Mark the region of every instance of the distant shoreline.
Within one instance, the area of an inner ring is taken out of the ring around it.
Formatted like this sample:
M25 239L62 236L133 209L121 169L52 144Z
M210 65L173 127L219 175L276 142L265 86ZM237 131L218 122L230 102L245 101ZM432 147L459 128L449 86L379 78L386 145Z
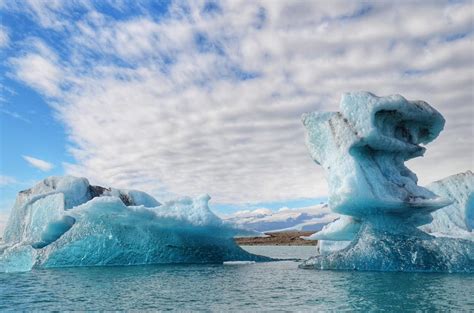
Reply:
M312 241L301 239L300 236L309 236L315 232L309 231L293 231L291 232L284 232L268 233L264 233L269 237L248 237L236 238L235 240L238 245L254 246L259 245L271 245L294 246L313 246L317 244L317 241Z

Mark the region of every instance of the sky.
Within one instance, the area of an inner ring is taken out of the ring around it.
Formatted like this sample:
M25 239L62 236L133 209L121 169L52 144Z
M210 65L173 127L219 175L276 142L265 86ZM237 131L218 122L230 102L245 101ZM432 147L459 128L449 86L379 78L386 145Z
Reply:
M183 195L211 194L211 208L218 212L228 213L236 210L261 207L273 209L317 204L328 196L323 170L311 160L304 143L304 131L300 117L303 112L337 110L341 94L348 91L367 90L379 95L401 94L409 100L425 100L443 114L448 122L439 138L428 146L425 156L408 162L422 185L474 167L474 67L473 24L474 6L472 1L256 1L55 1L0 1L1 24L0 29L0 227L4 224L17 192L50 175L73 175L86 177L94 184L147 191L162 201Z

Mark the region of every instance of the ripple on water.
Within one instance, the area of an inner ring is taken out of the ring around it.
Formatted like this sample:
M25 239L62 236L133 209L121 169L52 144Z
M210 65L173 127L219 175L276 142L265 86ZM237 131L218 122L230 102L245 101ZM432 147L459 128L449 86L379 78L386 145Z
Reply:
M351 310L364 311L368 310L423 311L474 311L474 304L470 290L474 290L474 275L426 273L335 272L297 269L299 262L289 261L233 265L166 265L119 267L71 268L36 270L25 273L0 273L0 310L103 310L107 309L162 310L168 309L229 311L270 310L306 311L311 310ZM314 247L284 247L280 246L266 247L248 247L253 252L281 258L289 257L306 258L314 253Z

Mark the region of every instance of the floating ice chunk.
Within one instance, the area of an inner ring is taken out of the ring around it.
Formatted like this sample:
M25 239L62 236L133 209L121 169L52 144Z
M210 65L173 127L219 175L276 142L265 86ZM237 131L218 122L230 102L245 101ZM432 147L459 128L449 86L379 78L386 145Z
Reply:
M221 220L209 210L208 203L210 197L206 195L193 199L186 197L150 208L145 207L159 203L147 194L136 191L127 191L88 185L87 180L66 178L67 182L77 182L67 184L61 183L61 178L57 177L52 180L48 179L31 189L27 199L20 193L7 227L8 233L4 244L0 245L0 271L17 271L28 270L34 267L94 266L107 265L129 265L167 263L220 263L231 260L240 261L262 261L271 259L250 254L235 244L233 237L247 232ZM56 188L49 190L43 186L45 181L49 183L54 180ZM85 203L66 208L65 203L77 203L81 198ZM56 186L71 186L73 191ZM87 188L75 188L85 182ZM67 200L68 195L73 195L74 200ZM84 192L83 197L75 197Z
M233 240L233 236L239 231L224 225L207 207L208 197L202 197L197 199L185 198L165 204L155 209L147 209L143 207L126 206L118 199L114 197L103 197L94 199L68 212L76 221L73 227L57 240L43 249L40 256L38 265L46 267L71 266L147 264L166 263L221 263L226 260L258 260L258 257L254 257L237 246Z
M253 261L226 261L222 263L225 265L245 265L254 264L257 262Z
M462 226L467 232L471 211L455 203L457 213L453 215L453 209L446 208L453 219L433 211L452 204L456 197L435 187L432 191L417 185L417 176L403 164L409 159L423 155L425 148L419 145L428 143L436 138L444 126L444 119L436 110L423 101L409 101L400 96L379 97L367 92L356 92L343 95L340 112L312 113L303 115L303 122L307 130L306 142L312 158L326 170L329 184L329 207L335 212L344 216L327 226L321 231L307 239L319 239L320 254L302 264L304 268L409 271L449 271L474 272L474 242L466 240L447 238L436 238L416 228L431 222L431 229L444 229L449 225L460 225L461 221L468 221ZM469 208L471 201L468 194L463 200ZM458 193L460 186L453 184Z

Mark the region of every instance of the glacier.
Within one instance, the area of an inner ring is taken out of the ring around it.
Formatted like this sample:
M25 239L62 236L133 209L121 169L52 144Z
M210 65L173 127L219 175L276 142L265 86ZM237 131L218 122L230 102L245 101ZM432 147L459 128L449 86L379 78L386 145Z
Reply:
M271 259L248 253L235 244L233 237L256 234L223 221L210 211L208 204L210 198L207 194L196 198L184 197L161 204L151 196L141 191L110 188L90 185L87 179L68 176L63 177L49 177L29 189L19 193L4 232L3 240L0 244L0 272L26 271L36 268L154 264L167 263L221 263L229 261L267 261Z
M291 208L283 207L276 211L268 209L262 208L251 210L246 210L238 211L228 215L223 215L222 218L239 226L239 227L264 233L271 232L300 231L319 231L327 224L337 218L337 214L330 211L327 205L322 203L317 205L297 208Z
M326 226L320 231L305 239L318 240L319 254L301 263L300 268L356 270L400 271L474 272L474 243L472 239L473 195L472 172L462 173L432 184L427 188L418 185L417 175L405 166L404 162L413 158L422 156L426 150L423 146L434 140L444 128L445 120L441 114L424 101L409 101L399 95L380 97L368 92L353 92L342 95L339 112L314 112L303 115L302 120L306 130L306 143L312 159L324 168L329 186L329 206L332 211L339 214L340 218Z

